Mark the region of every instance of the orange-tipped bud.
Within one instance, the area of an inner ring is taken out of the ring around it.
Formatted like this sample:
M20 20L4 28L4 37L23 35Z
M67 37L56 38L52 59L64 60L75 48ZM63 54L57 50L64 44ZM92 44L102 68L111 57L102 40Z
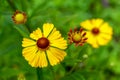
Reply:
M17 10L16 11L13 15L12 18L15 24L22 24L26 22L27 18L26 14L23 12L21 12Z

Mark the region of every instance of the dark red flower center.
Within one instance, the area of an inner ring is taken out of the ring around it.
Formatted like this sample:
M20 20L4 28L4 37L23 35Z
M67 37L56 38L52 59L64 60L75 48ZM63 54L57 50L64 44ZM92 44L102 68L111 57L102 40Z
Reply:
M96 35L100 33L98 32L100 32L98 28L93 28L92 31L93 34Z
M48 48L50 42L49 41L47 38L41 37L43 38L39 38L37 41L37 45L39 48L44 49Z

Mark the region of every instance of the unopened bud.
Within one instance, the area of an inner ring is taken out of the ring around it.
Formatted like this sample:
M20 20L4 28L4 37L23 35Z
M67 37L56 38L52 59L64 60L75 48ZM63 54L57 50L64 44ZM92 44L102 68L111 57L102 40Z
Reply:
M88 58L88 56L89 55L85 54L84 53L83 58Z
M116 63L112 62L111 61L110 66L114 66L115 64Z
M24 75L23 74L19 74L18 79L19 80L26 80Z

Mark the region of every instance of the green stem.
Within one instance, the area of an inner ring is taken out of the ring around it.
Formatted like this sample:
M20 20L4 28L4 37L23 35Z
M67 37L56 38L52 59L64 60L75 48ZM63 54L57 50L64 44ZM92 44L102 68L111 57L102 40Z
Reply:
M52 73L53 77L53 80L55 80L55 73L52 66L49 67L51 68L49 68Z
M29 29L25 24L24 27L27 33L30 34L31 31Z
M14 12L16 9L16 8L12 0L7 0L8 3L13 10Z
M24 37L30 37L28 36L29 34L24 28L23 30L24 26L12 26Z
M73 66L67 74L71 74L77 67L80 63L78 63L74 66Z
M44 80L43 75L42 68L37 68L37 76L38 80Z
M53 79L51 80L55 80L55 73L53 67L54 66L51 66L47 55L48 65L48 67L52 75L52 77ZM46 56L47 54L47 52L45 51Z
M80 64L80 63L85 61L86 59L81 60L83 61L80 60L77 62L75 66L73 66L67 74L67 75L72 73Z
M30 28L30 26L26 21L26 24L25 25L27 30L31 33L32 32Z

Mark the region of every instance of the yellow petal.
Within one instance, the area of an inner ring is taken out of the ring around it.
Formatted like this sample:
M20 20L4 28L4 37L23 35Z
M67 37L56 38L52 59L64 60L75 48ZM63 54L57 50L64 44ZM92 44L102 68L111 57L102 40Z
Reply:
M42 52L40 51L37 53L40 55L39 66L40 67L47 67L48 64L45 52L43 50Z
M102 23L103 25L103 20L101 19L90 19L92 20L87 20L81 23L80 25L84 28L88 30L91 30L95 27L101 27Z
M86 36L88 39L87 38L87 43L91 44L94 48L98 48L99 45L98 45L97 41L96 36L93 35L90 31L86 31Z
M29 46L31 47L27 47L23 49L22 53L26 60L29 61L34 58L35 55L38 50L37 46Z
M101 25L100 30L101 33L106 33L111 35L112 34L113 34L112 28L110 27L108 23L103 23L105 24Z
M102 33L98 35L100 36L97 37L97 42L98 40L99 45L105 45L111 40L112 36L113 35L107 34Z
M68 41L64 40L65 39L61 37L61 38L55 40L51 40L50 42L50 46L52 46L56 47L60 49L66 49L67 47L67 42Z
M101 37L98 37L97 40L99 45L106 45L108 42L109 41Z
M37 40L42 37L42 33L40 29L41 28L37 28L37 30L33 31L30 35L31 38Z
M67 44L66 39L65 41L63 37L62 39L60 32L56 30L56 29L55 27L51 33L48 38L50 42L50 46L52 46L62 49L66 49L67 48Z
M94 26L95 27L101 27L102 23L103 25L103 20L101 19L94 19L93 18L92 23Z
M91 22L90 20L86 20L86 21L80 23L80 27L81 26L86 29L88 30L92 30L94 26Z
M37 54L37 53L31 56L33 57L28 61L31 66L34 67L39 67L38 60L39 62L39 56Z
M48 38L50 41L55 40L60 38L61 36L60 32L56 30L56 29L55 27L51 33Z
M93 46L91 47L98 48L99 46L99 45L96 38L95 37L94 43L89 43Z
M50 49L49 49L54 56L61 61L63 60L66 55L66 52L62 50L56 48L50 47Z
M100 33L102 34L98 35L107 40L111 40L112 39L112 35L104 33Z
M94 43L94 38L91 32L90 31L86 31L86 37L88 38L87 41L89 43Z
M50 47L47 51L47 53L48 59L51 65L53 66L59 63L63 60L66 55L67 54L63 51L59 49Z
M48 37L49 33L50 34L54 27L54 25L49 23L47 23L43 25L43 31L44 37Z
M36 45L36 42L30 39L24 38L23 37L22 46L22 47L26 47Z
M40 49L35 55L33 59L28 63L31 64L32 67L41 67L39 68L46 67L48 64L47 59L44 51L40 51Z

